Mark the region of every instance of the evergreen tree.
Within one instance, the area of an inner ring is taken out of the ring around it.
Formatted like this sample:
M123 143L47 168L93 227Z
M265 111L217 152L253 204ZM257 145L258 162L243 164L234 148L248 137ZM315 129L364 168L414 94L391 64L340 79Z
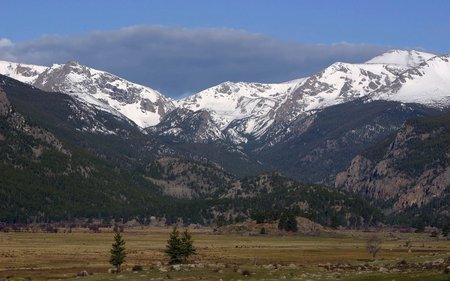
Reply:
M290 212L283 212L281 215L279 222L278 227L280 230L284 230L293 232L297 232L298 230L297 221L295 215L294 215Z
M166 248L165 252L170 258L169 264L175 264L183 262L186 262L188 258L196 253L196 249L193 245L193 240L187 229L183 233L180 238L180 234L176 227L175 227L170 235Z
M450 231L450 226L448 225L444 225L442 229L442 235L445 237L447 237Z
M278 225L278 229L281 230L283 230L286 224L287 220L287 214L286 216L285 212L283 212L280 217Z
M296 218L293 214L289 214L286 222L285 229L286 231L297 232L298 230L297 222Z
M182 241L181 241L179 232L176 227L174 227L169 239L167 242L165 253L169 256L170 260L169 261L170 264L174 264L181 263L182 261L183 256L182 251Z
M187 229L183 232L181 239L181 252L183 260L183 262L186 262L189 257L190 256L195 254L196 252L196 250L194 246L193 247L193 242L192 238Z
M122 237L120 233L121 232L116 232L114 238L114 242L110 251L111 255L109 263L115 266L117 272L120 272L122 263L125 261L126 254L125 249L125 242Z

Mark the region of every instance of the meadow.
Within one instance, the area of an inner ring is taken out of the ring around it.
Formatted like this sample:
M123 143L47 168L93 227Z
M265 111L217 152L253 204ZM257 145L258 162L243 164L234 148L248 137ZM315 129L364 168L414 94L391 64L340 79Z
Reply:
M450 241L445 238L433 238L426 234L409 234L384 232L378 235L383 237L382 249L374 261L366 250L366 242L371 233L352 231L342 231L326 233L316 236L294 235L260 235L216 234L210 229L191 229L197 251L196 255L190 259L189 264L171 267L164 251L171 228L139 228L126 229L123 235L126 242L127 257L123 272L119 274L109 274L109 251L114 238L111 230L102 229L100 233L94 233L84 229L76 229L70 233L44 233L18 232L0 233L0 280L69 280L82 278L89 281L102 280L161 280L165 279L184 280L355 280L450 280L450 274L444 273L444 269L450 265ZM85 270L90 274L86 277L76 277L77 273ZM131 270L137 265L142 266L142 270ZM410 241L411 248L406 247L406 241Z

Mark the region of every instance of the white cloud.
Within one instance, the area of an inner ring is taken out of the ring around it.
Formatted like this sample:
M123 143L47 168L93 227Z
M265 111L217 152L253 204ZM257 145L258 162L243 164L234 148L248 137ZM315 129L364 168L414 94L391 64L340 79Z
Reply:
M12 41L8 40L10 39L4 38L0 38L0 48L12 47L13 45Z

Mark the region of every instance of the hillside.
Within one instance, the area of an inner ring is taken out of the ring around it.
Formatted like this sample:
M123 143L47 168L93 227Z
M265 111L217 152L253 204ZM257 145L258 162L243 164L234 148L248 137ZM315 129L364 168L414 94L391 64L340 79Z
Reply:
M140 148L148 154L138 155L139 151L133 151L138 140L150 142L152 137L143 134L127 121L85 105L67 95L58 93L47 93L3 76L1 83L0 109L1 117L0 145L2 157L0 183L3 201L0 210L0 220L7 222L41 222L87 218L121 218L126 220L136 218L144 222L151 216L164 217L168 223L176 222L179 217L184 223L221 224L224 218L241 220L251 218L255 212L270 212L273 219L287 209L297 214L315 218L323 224L337 223L333 216L353 217L360 223L374 223L381 219L378 212L360 199L346 196L341 193L328 191L323 187L302 185L276 174L268 174L257 177L241 179L229 173L216 163L206 159L217 157L220 148L211 144L210 148L196 148L203 153L212 153L209 158L198 157L198 161L174 157L170 158L154 155L154 149ZM109 118L109 122L101 122L112 127L104 127L111 133L105 134L88 128L96 128L96 122L102 118ZM275 203L270 209L264 202L277 195ZM242 170L230 157L226 162ZM184 144L174 145L177 151L182 151ZM346 225L351 222L340 219L339 224ZM192 147L185 154L196 150ZM154 141L160 148L165 146ZM117 148L120 144L125 146L121 149ZM27 111L30 115L21 114Z
M435 116L409 120L393 135L369 149L365 150L353 159L348 169L337 176L335 186L340 189L358 193L375 202L379 206L404 218L413 217L415 224L423 223L442 224L449 220L450 198L450 113Z
M38 126L29 119L16 111L9 101L4 91L0 89L0 152L1 156L0 169L1 202L0 207L0 220L12 222L43 222L55 220L68 220L79 217L126 217L155 212L159 209L156 204L159 191L155 186L132 179L131 175L124 172L119 172L106 162L92 156L78 148L68 145L61 141L50 132Z
M317 223L330 226L353 226L372 225L384 221L382 213L360 197L346 192L336 191L317 185L303 184L276 173L263 173L257 176L243 178L239 179L216 166L212 166L207 163L181 161L177 159L161 159L149 166L146 178L150 181L162 187L164 193L180 198L188 198L204 206L203 212L207 221L221 225L251 219L267 221L277 221L283 212L289 212L295 215L308 218Z
M10 101L18 111L27 115L41 126L50 130L59 138L70 144L81 147L120 168L142 172L147 164L162 157L174 157L194 160L207 159L224 167L233 173L243 176L257 173L262 170L259 164L234 148L223 144L215 143L185 143L173 142L160 136L156 136L151 132L144 132L132 122L124 118L99 109L79 101L69 95L58 93L49 93L7 77L0 75L0 85L7 93Z
M200 199L209 199L219 197L221 193L226 192L230 186L232 181L236 181L236 177L226 172L219 166L206 162L190 161L174 158L161 158L149 164L145 170L145 176L148 180L161 187L163 193L179 198Z
M412 118L437 114L442 111L417 104L407 104L391 101L368 101L363 99L328 107L311 115L301 118L292 123L290 132L286 134L284 139L273 146L253 149L253 155L264 165L283 172L304 182L313 182L333 185L336 174L346 168L354 157L361 151L386 137L399 129L405 120Z
M271 222L278 220L283 212L288 212L298 216L306 217L314 222L333 227L340 226L356 227L364 225L374 225L384 220L382 213L367 202L356 195L344 192L338 192L316 185L302 184L276 173L265 173L258 176L246 178L240 180L233 183L231 188L221 196L222 200L212 208L217 212L221 212L221 216L217 218L234 221L246 212L255 220Z

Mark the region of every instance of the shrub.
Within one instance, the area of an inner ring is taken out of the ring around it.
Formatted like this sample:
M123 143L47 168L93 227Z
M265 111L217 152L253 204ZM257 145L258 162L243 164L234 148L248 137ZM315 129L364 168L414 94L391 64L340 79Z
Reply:
M293 232L297 232L298 230L297 222L296 218L292 213L288 212L283 212L280 218L278 226L279 229L282 230Z
M366 243L366 247L368 252L372 255L373 258L375 258L377 254L381 249L382 240L381 237L380 237L376 235L373 235L369 237Z
M95 233L100 233L100 229L98 225L89 225L89 230Z
M263 227L262 227L260 231L261 236L262 235L266 235L267 233L266 229Z
M450 231L450 226L448 225L444 225L442 229L442 235L445 237L447 237Z

